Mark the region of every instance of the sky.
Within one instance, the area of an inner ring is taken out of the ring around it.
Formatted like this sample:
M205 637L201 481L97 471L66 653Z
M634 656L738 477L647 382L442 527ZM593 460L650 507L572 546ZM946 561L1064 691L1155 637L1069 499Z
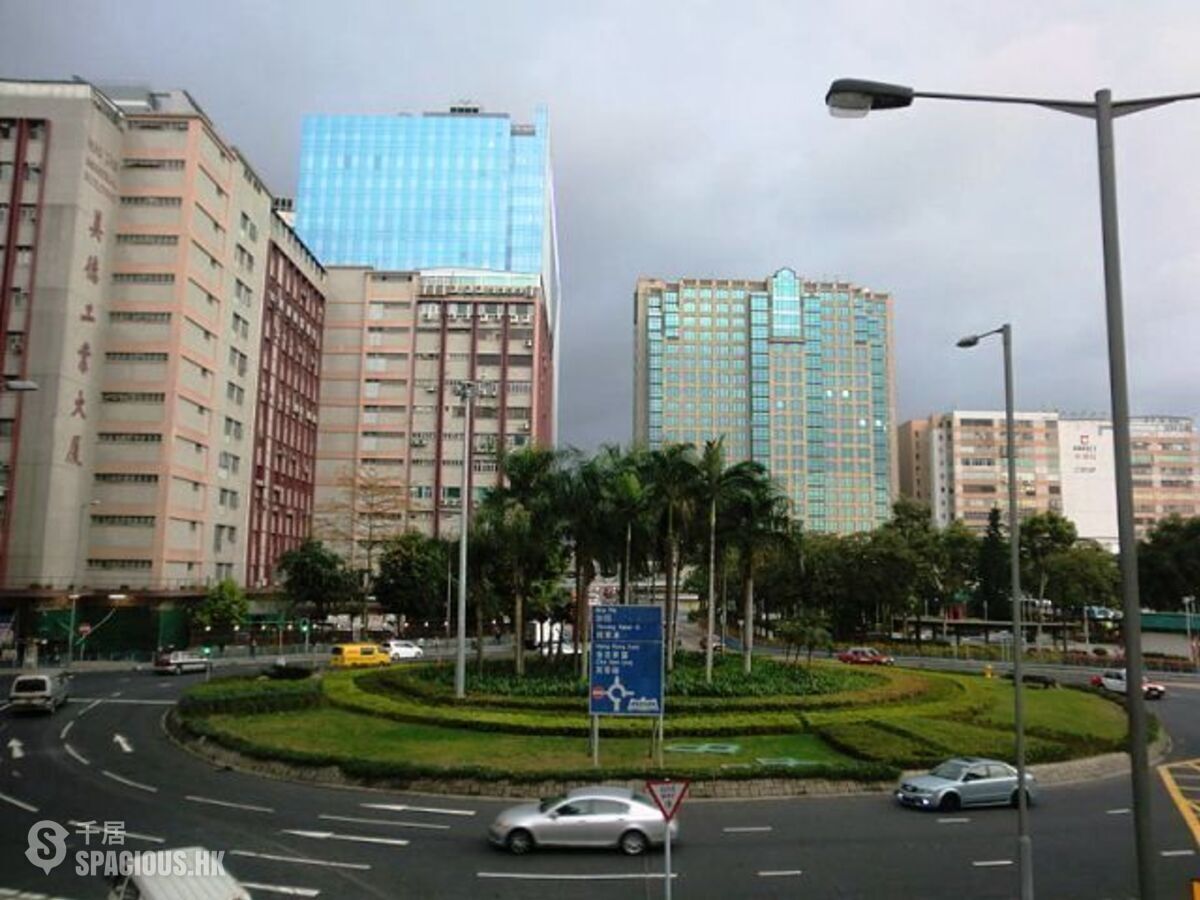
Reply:
M464 98L526 122L541 103L549 109L563 284L561 441L583 448L629 441L632 429L633 289L638 276L763 278L785 265L810 278L844 278L894 296L897 422L946 410L1003 408L1000 344L959 351L957 337L1013 323L1017 408L1107 415L1109 404L1095 129L1090 120L1043 109L919 100L911 108L848 121L829 117L823 99L831 79L859 77L910 85L920 90L1086 100L1106 86L1120 99L1200 91L1200 7L1193 2L1128 3L1007 0L1003 3L861 0L852 3L680 0L605 2L501 0L253 0L0 0L0 76L185 87L281 197L296 191L301 118L309 113L387 113L441 110ZM1200 414L1200 181L1200 103L1180 103L1116 121L1116 153L1131 407L1135 414Z

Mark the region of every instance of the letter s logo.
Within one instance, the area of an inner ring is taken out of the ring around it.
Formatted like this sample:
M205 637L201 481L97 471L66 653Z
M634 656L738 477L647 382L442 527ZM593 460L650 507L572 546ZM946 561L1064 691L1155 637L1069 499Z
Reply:
M57 822L50 820L42 820L35 823L28 832L28 848L25 854L28 860L47 874L64 860L66 855L66 838L69 832Z

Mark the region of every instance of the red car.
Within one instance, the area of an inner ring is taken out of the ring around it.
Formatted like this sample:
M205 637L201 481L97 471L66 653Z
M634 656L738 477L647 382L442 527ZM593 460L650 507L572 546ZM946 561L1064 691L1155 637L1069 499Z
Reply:
M837 655L841 662L852 664L873 665L891 665L895 663L893 657L881 654L872 647L852 647Z

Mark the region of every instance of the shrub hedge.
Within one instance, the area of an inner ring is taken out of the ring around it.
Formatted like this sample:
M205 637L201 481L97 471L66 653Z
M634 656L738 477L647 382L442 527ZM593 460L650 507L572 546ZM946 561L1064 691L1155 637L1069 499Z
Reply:
M284 680L270 679L264 676L255 677L235 676L196 685L184 694L178 705L179 712L188 717L204 716L222 713L243 714L276 712L302 709L320 705L324 699L319 678L303 680Z

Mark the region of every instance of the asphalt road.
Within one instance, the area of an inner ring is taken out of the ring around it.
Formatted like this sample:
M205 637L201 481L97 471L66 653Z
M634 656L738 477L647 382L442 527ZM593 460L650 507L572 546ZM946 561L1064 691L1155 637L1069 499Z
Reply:
M215 768L175 748L162 733L161 718L181 689L203 676L159 677L144 673L93 673L76 676L73 703L50 717L0 717L0 886L81 900L105 896L102 879L81 879L65 863L46 875L24 859L31 824L51 818L70 828L69 849L99 848L101 838L68 823L123 822L126 850L200 845L225 852L225 865L258 896L470 898L644 898L663 896L663 856L660 851L632 860L614 853L561 851L514 858L487 845L485 828L508 802L332 788L276 781ZM680 840L673 855L676 898L737 897L884 898L1008 898L1016 896L1015 813L1007 809L972 810L951 816L900 809L886 795L751 801L692 801L683 807ZM1043 898L1094 900L1136 896L1128 778L1122 777L1047 789L1031 812L1037 892ZM1196 839L1155 773L1153 820L1162 898L1185 898L1192 878L1200 878ZM1155 708L1174 739L1172 761L1200 757L1200 685L1167 681L1171 695ZM7 698L9 678L0 675L0 698Z

